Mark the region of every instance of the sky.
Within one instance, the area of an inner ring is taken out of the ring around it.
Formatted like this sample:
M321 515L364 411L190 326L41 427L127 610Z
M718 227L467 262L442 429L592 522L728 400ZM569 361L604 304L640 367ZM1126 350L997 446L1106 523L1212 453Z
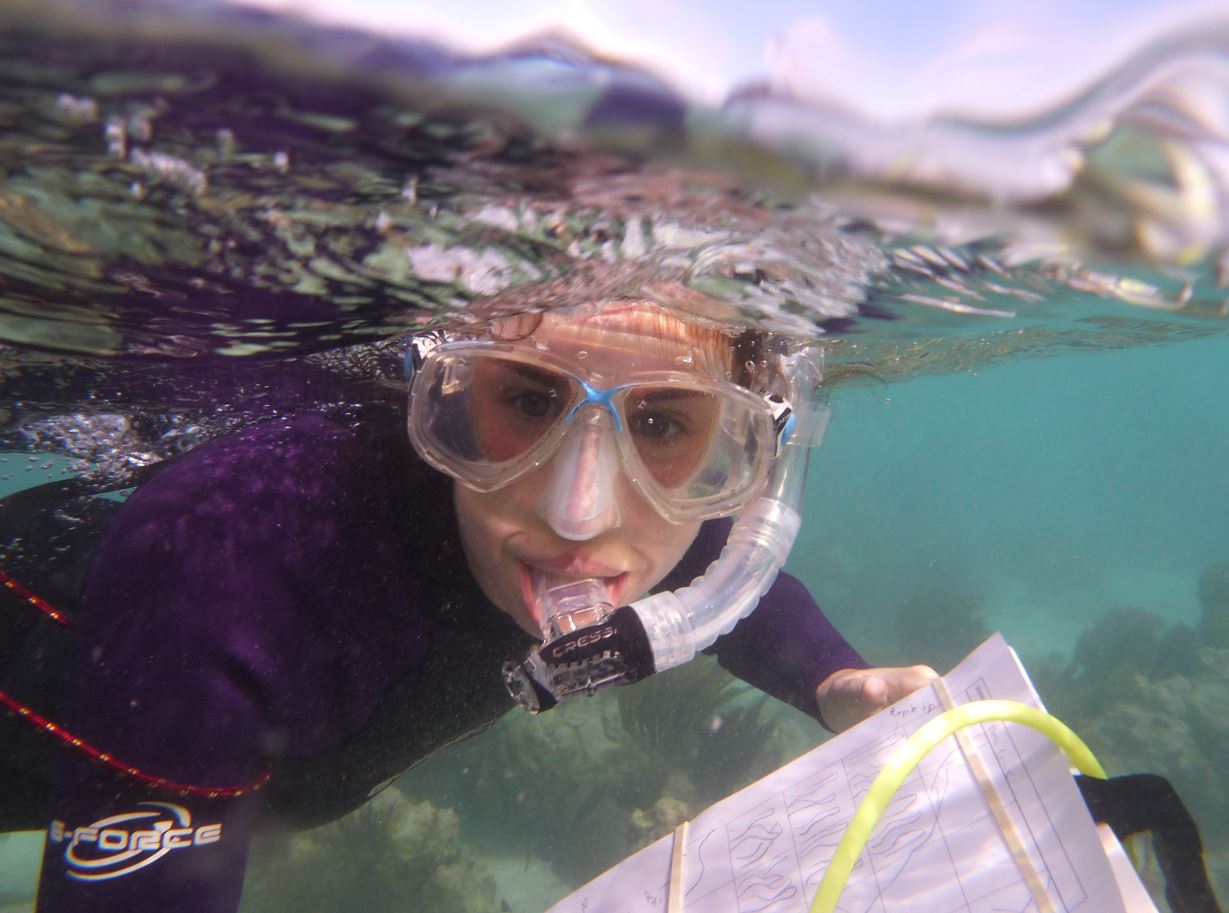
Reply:
M322 21L360 26L388 34L427 35L468 50L487 50L550 27L564 29L595 50L651 68L698 101L717 104L737 85L762 78L796 93L836 101L884 121L907 119L941 111L968 114L1028 114L1048 106L1090 81L1151 37L1215 18L1229 24L1224 0L933 0L811 0L531 0L448 0L241 0L246 3L300 13Z

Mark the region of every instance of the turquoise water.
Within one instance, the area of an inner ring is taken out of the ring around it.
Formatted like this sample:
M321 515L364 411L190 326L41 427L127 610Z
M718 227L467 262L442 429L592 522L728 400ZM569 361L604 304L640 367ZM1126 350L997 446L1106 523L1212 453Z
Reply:
M400 361L407 327L635 293L724 320L817 335L827 340L833 426L812 463L804 526L788 565L871 661L948 666L993 629L1016 645L1049 707L1082 733L1113 773L1149 769L1172 777L1201 823L1217 888L1229 897L1229 796L1219 773L1229 741L1229 643L1180 638L1227 606L1200 601L1199 578L1229 558L1229 356L1223 176L1195 153L1225 150L1210 113L1221 81L1165 83L1171 64L1229 57L1216 32L1159 44L1053 114L1019 125L942 120L930 131L881 131L843 112L749 91L698 111L653 78L556 41L537 51L440 63L436 51L277 19L247 21L242 53L207 8L199 21L155 22L167 44L154 47L123 18L94 33L70 19L34 26L25 2L0 3L0 101L18 127L0 138L10 168L0 189L0 451L0 494L77 474L107 491L139 482L140 469L231 430L295 409L361 418L368 400L401 400ZM533 718L517 713L421 765L360 812L312 833L266 837L255 850L244 910L539 910L675 825L825 738L810 719L758 696L702 659L676 671ZM0 836L0 911L31 907L40 836ZM611 84L663 102L642 120L596 104ZM306 361L351 384L339 394L300 390L287 378ZM1039 202L1035 181L1063 179Z
M929 378L842 394L829 438L814 460L807 526L790 565L818 592L830 592L825 604L846 629L859 629L869 651L876 628L891 620L893 610L919 589L941 588L974 596L995 624L1026 654L1044 649L1067 650L1081 627L1112 605L1140 605L1172 621L1193 622L1197 616L1196 579L1208 565L1229 559L1229 449L1229 342L1217 339L1148 349L1020 362L957 377Z

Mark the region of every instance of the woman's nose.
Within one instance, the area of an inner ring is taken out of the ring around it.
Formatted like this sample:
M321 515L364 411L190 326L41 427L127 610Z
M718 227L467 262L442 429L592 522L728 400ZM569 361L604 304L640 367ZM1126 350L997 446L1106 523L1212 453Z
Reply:
M603 413L596 411L590 415L578 417L559 450L551 459L549 481L536 507L536 512L560 537L575 541L589 540L620 524L621 520L616 493L616 485L620 464L617 447L609 418Z

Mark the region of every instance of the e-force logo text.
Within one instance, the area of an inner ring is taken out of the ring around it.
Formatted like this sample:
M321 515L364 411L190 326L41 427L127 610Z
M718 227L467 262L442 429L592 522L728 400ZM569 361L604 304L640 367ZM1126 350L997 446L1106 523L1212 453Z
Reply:
M49 843L66 844L64 856L68 868L67 877L85 881L97 881L121 877L148 866L169 853L219 842L222 835L222 824L216 823L192 827L190 812L182 806L159 802L139 802L149 811L136 811L114 815L84 826L69 828L61 820L53 820L48 830Z

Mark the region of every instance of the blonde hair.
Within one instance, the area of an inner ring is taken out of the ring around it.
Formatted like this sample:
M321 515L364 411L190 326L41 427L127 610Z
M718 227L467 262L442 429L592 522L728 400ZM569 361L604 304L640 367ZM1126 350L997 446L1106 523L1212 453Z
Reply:
M733 327L685 313L643 299L623 299L500 318L483 328L478 335L509 341L530 339L546 320L557 319L578 331L618 331L643 337L646 347L657 345L672 351L680 346L688 346L695 354L694 368L717 377L723 377L752 388L758 374L765 333L748 327Z

